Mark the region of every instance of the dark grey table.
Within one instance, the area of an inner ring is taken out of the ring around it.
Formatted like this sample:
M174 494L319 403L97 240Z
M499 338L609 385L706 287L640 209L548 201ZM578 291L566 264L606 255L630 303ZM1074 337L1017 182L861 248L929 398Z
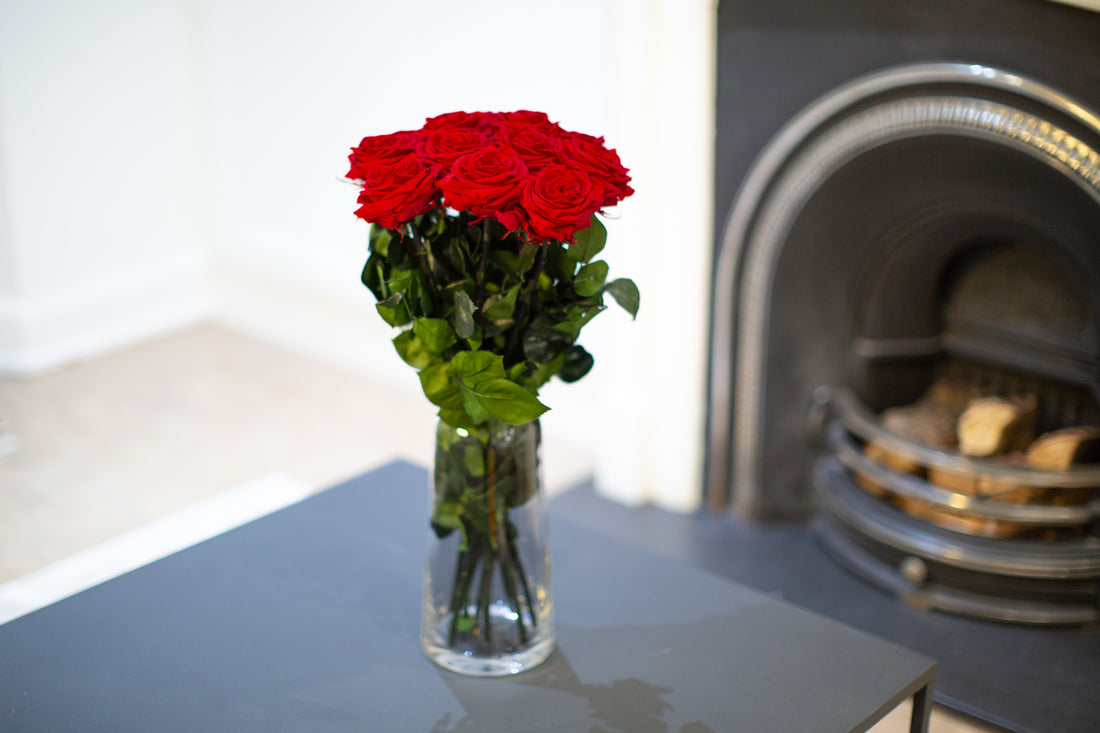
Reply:
M418 646L421 574L427 512L426 470L397 462L0 627L0 730L10 733L37 731L234 731L425 731L544 731L704 733L708 731L864 731L906 698L914 698L913 730L927 730L935 663L916 653L675 561L649 553L552 513L551 537L559 647L543 666L510 678L470 679L435 668Z

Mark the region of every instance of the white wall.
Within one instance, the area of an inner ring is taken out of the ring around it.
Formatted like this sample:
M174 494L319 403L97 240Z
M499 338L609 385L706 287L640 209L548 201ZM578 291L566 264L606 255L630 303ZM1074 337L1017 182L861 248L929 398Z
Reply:
M199 169L196 165L194 59L182 3L153 0L5 0L0 6L0 266L0 369L32 373L93 351L123 344L210 312L202 285L202 252Z
M415 375L397 359L358 274L365 256L366 225L353 217L355 190L342 180L348 148L364 136L419 126L425 117L457 109L539 109L572 130L604 135L633 173L638 193L615 211L606 257L615 276L632 276L642 289L642 309L636 322L614 308L589 325L582 341L596 357L598 367L579 384L548 386L546 432L570 440L594 465L603 491L625 501L692 509L701 491L705 322L709 278L714 0L467 0L324 0L308 3L268 0L0 0L0 370L29 373L213 314L233 325L415 389ZM577 419L598 405L599 421Z

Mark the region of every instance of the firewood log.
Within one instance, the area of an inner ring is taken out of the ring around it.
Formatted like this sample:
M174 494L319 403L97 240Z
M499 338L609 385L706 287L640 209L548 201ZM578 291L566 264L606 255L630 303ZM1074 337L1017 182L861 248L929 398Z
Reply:
M1060 471L1069 469L1076 465L1100 462L1100 428L1093 426L1080 426L1067 428L1045 434L1032 443L1023 457L1027 466L1038 469ZM1044 503L1060 505L1074 505L1087 503L1093 498L1097 487L1089 489L1069 489L1049 488L1044 493Z
M1035 440L1028 448L1025 454L1026 464L1033 468L1049 470L1066 470L1075 465L1100 462L1100 428L1092 426L1080 426L1067 428L1048 433Z
M935 381L928 389L921 399L950 409L955 413L956 417L963 412L972 401L983 396L977 389L968 383L948 378L943 378Z
M880 423L885 430L893 435L908 441L939 449L953 448L956 443L955 425L959 414L969 397L966 388L948 380L939 380L930 387L918 401L910 404L888 408L880 414ZM912 459L889 450L879 443L872 441L863 446L865 456L890 469L923 478L927 475L923 465ZM868 475L856 474L856 481L873 495L882 496L886 488Z
M1032 396L1024 398L985 398L973 400L958 419L957 428L959 449L963 454L974 457L986 457L1026 449L1033 439L1034 434L1037 400Z
M941 379L932 384L919 400L910 404L885 409L880 416L881 425L889 433L905 440L941 450L953 448L957 445L956 426L959 415L973 396L972 388L955 380ZM927 470L925 466L910 458L890 451L878 443L872 441L865 445L864 454L869 458L893 470L922 478L927 477ZM869 476L861 474L856 476L858 483L871 493L879 497L885 493L885 488Z
M912 442L939 449L952 448L956 443L955 424L958 414L949 408L928 401L906 406L890 408L884 411L881 417L881 422L884 429L896 436Z
M1017 482L992 477L979 471L962 472L933 467L928 472L928 482L946 489L972 496L1012 503L1028 503L1042 498L1045 494L1044 489L1022 485ZM1025 466L1021 453L991 457L987 463L1005 466Z
M957 443L956 424L960 411L951 404L936 397L934 391L930 390L922 399L912 404L885 409L880 417L883 428L897 437L938 449L954 447Z

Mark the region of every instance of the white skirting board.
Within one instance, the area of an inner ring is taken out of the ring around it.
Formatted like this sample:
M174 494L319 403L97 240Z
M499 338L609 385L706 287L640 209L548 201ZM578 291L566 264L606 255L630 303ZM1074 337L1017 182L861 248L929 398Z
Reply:
M137 341L196 323L213 314L213 301L207 286L203 262L196 256L163 261L154 267L134 268L77 288L31 295L0 295L0 375L27 376L55 369L69 363L129 345Z

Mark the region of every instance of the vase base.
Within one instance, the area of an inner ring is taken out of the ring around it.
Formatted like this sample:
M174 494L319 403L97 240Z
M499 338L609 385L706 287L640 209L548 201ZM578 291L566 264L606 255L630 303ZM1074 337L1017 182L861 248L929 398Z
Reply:
M520 651L496 656L476 656L470 653L464 654L449 648L435 645L427 639L421 640L423 650L430 660L438 665L451 671L470 676L492 677L512 675L532 668L545 661L554 648L554 638L547 638Z

